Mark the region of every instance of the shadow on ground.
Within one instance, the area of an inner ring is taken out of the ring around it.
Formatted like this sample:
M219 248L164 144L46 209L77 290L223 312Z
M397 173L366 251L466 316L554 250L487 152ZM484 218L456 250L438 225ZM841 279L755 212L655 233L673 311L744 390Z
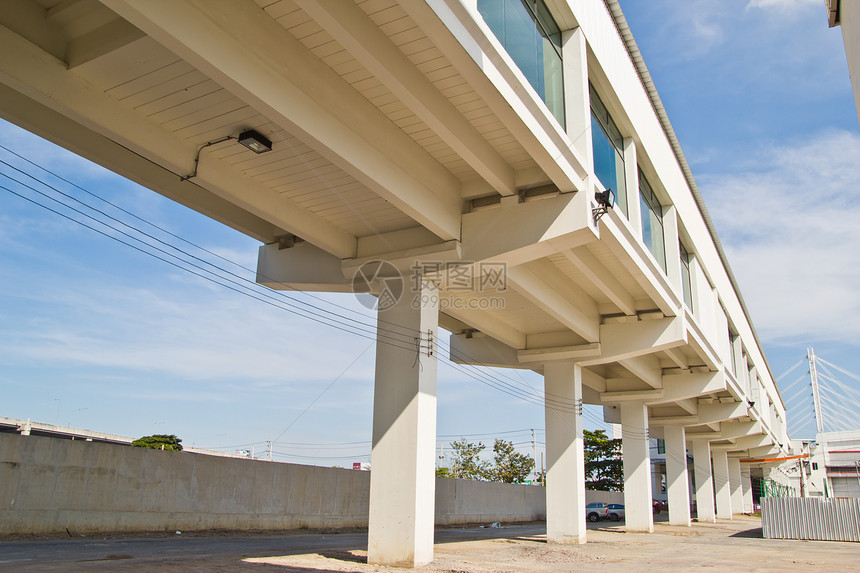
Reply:
M730 535L730 537L746 538L763 539L763 528L759 527L735 533Z

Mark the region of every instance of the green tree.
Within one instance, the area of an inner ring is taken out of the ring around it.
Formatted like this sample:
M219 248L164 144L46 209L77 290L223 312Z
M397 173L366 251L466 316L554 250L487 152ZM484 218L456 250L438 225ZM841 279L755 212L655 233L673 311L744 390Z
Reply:
M175 435L167 435L159 434L157 435L145 436L135 440L130 444L134 447L140 447L152 449L156 449L174 451L181 451L183 448L181 444L182 440Z
M623 491L623 468L621 452L621 439L608 439L604 430L593 431L583 430L586 487L593 490L612 491Z
M513 442L504 440L496 439L493 447L494 455L494 467L489 470L488 474L488 478L494 481L506 483L521 483L525 481L534 466L534 458L516 451Z
M447 467L438 467L435 471L436 478L437 477L450 478L454 477L453 473L451 469Z
M480 442L476 444L468 442L465 438L451 443L451 448L454 450L450 472L450 477L465 479L477 480L486 479L488 470L488 464L480 459L480 453L485 449L485 445Z

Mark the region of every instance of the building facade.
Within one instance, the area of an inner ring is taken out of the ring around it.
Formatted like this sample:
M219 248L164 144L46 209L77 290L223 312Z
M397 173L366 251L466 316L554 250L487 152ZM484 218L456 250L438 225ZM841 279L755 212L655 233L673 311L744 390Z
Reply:
M848 0L826 0L830 28L838 26L841 28L855 102L858 113L858 120L860 120L860 6L856 1Z
M374 293L378 298L377 340L368 554L370 563L414 565L432 560L437 357L441 354L465 368L495 366L536 370L544 375L547 443L547 536L552 543L586 542L582 403L602 405L605 419L622 427L627 528L652 532L650 437L665 439L670 523L690 525L688 451L693 455L699 522L743 512L750 468L740 460L788 454L785 409L719 239L617 0L116 0L88 1L18 0L0 14L0 116L261 241L257 281L276 289Z

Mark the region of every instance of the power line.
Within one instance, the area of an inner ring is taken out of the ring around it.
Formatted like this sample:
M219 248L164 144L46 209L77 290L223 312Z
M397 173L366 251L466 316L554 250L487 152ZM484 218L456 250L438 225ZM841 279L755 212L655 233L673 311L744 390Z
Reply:
M1 148L32 165L69 184L95 198L148 225L201 250L249 272L256 272L229 259L202 247L142 218L73 182L1 145ZM190 253L140 230L59 190L47 183L19 169L4 161L0 160L4 164L62 195L107 217L156 241L180 252L220 271L236 277L243 281L251 283L255 288L261 286L255 281L251 281ZM396 336L404 337L403 333L391 332L390 325L409 334L405 342L411 342L415 335L414 330L385 320L378 317L377 324L372 324L351 318L329 311L325 311L342 319L350 320L350 327L358 324L361 330L377 335L384 331L389 337ZM476 366L488 366L483 364L461 351L454 351L445 341L440 341L439 345L443 350L447 349L450 355L456 359L458 355L464 362L470 362L474 364L460 364L467 369L471 368L480 373ZM302 294L331 306L366 319L365 315L355 310L312 295L303 291ZM538 398L550 397L554 403L566 405L573 405L568 399L544 392L537 394ZM297 290L287 284L282 283L264 275L259 275L263 278L294 291ZM303 301L290 297L291 301L317 309L319 308ZM523 376L516 370L517 375L531 392L535 390L521 377ZM517 383L514 379L504 374L502 377L512 382ZM497 382L511 389L511 385L498 380L497 375ZM278 294L286 296L282 291L272 291ZM381 324L389 325L382 329Z
M129 229L230 276L225 277L146 241L61 201L5 173L0 174L14 182L74 212L116 232L141 245L133 244L4 186L0 188L49 211L154 258L225 288L324 325L409 351L416 350L403 335L381 327L350 319L348 323L343 322L347 317L291 297L286 302L267 293L273 292L285 296L283 292L266 289L265 293L258 291L260 285L149 234L100 210L1 160L1 163L65 197ZM473 364L448 363L450 367L467 376L514 397L534 404L561 411L571 411L576 408L571 400L546 393L539 394L532 388L524 389L479 369ZM78 185L0 145L8 151L58 178L111 205L115 205ZM449 348L449 355L481 364L462 352ZM156 229L160 228L120 207L115 207ZM172 236L194 246L194 244L166 231ZM244 268L222 256L215 256ZM300 308L292 303L297 303L311 308ZM240 283L251 283L252 288ZM444 348L446 344L440 341L440 346ZM347 308L352 314L357 312ZM228 277L237 277L238 281ZM503 377L513 381L509 376Z
M202 247L140 217L44 167L28 159L0 144L1 148L32 165L50 174L95 198L148 225L220 259L249 272L255 271ZM256 288L260 285L255 281L251 281L215 265L151 235L142 231L67 194L0 159L0 162L15 170L88 208L98 212L111 219L156 241L215 268L238 278L243 281L252 283ZM415 334L414 330L380 318L376 325L348 318L340 314L327 311L339 318L349 320L360 325L364 331L378 335L383 330L391 336L391 326L404 331L408 334L408 339L414 338ZM349 308L303 292L304 295L339 309L361 317L363 319L367 318L362 313ZM461 351L455 351L446 343L440 340L439 345L443 350L447 349L450 356L456 354L466 362L472 362L480 366L485 366ZM555 403L570 404L569 400L544 392L545 396L552 398ZM292 290L296 290L288 284L260 275L265 279ZM306 302L289 297L295 302L316 308ZM508 380L515 382L510 376L502 376ZM461 366L474 368L474 365L466 364ZM286 294L279 291L273 291L279 294L286 296ZM394 332L395 336L404 336L403 334ZM380 324L387 324L386 328L381 328ZM523 379L524 385L532 389ZM517 371L517 375L522 379L522 375ZM508 387L511 385L499 382Z

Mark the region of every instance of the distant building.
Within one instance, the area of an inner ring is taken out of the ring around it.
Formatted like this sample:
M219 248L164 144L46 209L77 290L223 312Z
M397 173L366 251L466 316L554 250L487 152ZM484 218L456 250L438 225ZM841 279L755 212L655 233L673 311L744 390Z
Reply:
M858 112L858 118L860 118L860 3L855 0L826 0L828 10L830 27L841 26L855 102Z
M808 496L840 497L860 498L860 430L849 430L851 431L823 432L818 434L816 440L808 445L809 457L804 476L805 482L804 487Z
M14 433L22 435L47 437L65 439L118 444L130 446L136 438L108 433L31 421L30 419L20 419L0 417L0 433ZM183 446L183 451L193 453L226 457L240 457L251 458L250 452L243 453L239 452L233 453Z

